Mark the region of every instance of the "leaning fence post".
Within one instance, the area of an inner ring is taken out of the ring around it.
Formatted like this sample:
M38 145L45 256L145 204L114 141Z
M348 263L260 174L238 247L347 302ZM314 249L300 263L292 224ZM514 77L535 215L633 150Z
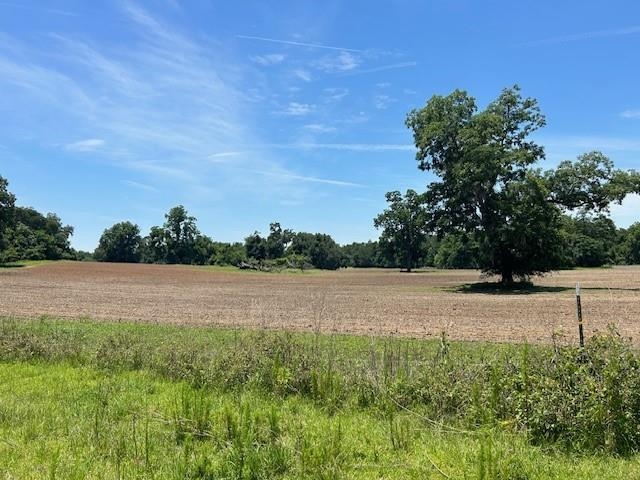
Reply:
M577 315L578 321L579 339L580 347L584 349L584 339L583 324L581 304L580 283L577 281L576 288Z

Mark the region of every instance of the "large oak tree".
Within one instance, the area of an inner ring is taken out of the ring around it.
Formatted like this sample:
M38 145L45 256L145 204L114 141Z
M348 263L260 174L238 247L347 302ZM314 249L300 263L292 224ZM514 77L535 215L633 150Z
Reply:
M582 213L606 211L612 201L621 201L627 193L640 190L639 174L614 169L611 161L599 152L583 155L575 162L563 162L557 169L544 173L534 167L544 156L544 148L531 139L531 134L546 124L536 99L522 97L518 86L506 89L483 110L479 111L475 99L463 91L457 90L447 96L433 96L424 107L409 113L405 124L412 130L417 151L416 158L420 169L431 172L439 178L428 186L425 201L431 220L429 227L441 234L451 233L472 237L478 246L478 263L485 273L499 275L505 284L556 268L562 261L562 240L559 234L562 211L580 209Z

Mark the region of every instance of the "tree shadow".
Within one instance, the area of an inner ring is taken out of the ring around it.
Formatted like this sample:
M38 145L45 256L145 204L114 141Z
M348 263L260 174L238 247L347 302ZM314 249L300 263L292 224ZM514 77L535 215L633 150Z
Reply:
M26 264L20 263L10 262L12 263L0 263L0 269L8 269L19 268L23 268L27 266Z
M545 286L535 285L529 282L517 282L511 285L505 285L498 282L477 282L458 285L447 290L457 293L477 293L499 295L526 295L540 293L556 293L569 291L575 289L571 287L555 286Z
M542 293L558 293L571 291L575 291L575 287L569 286L553 286L535 285L530 282L517 282L511 285L504 285L498 282L478 282L464 284L448 288L445 290L456 293L476 293L498 295L526 295ZM595 291L627 291L640 292L640 288L601 287L581 287L582 292Z

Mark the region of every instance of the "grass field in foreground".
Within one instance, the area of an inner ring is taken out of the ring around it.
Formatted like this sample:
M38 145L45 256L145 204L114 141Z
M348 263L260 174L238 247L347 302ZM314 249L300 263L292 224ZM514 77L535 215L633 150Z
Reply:
M0 318L0 478L178 478L182 479L359 478L462 478L477 479L596 478L640 478L639 443L640 368L637 353L614 334L591 340L583 352L571 347L547 347L412 340L148 325L41 320L27 321Z
M435 428L416 416L407 413L399 414L391 421L366 411L347 409L331 415L313 402L297 397L282 400L250 391L233 394L195 389L181 382L173 383L160 380L144 372L122 372L114 374L89 368L37 363L0 363L0 474L4 478L82 479L87 478L320 478L325 479L338 478L509 478L513 479L586 478L638 478L640 467L637 459L621 459L603 456L574 456L544 451L527 443L525 436L492 430L480 430L470 433Z

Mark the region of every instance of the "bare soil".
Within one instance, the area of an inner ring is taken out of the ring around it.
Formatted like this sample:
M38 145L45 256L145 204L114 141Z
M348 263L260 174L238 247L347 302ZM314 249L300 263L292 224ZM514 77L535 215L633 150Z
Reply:
M505 293L480 289L470 285L481 280L478 271L427 271L408 274L389 270L350 270L285 274L216 271L199 267L71 262L59 262L28 268L0 269L0 315L24 318L45 315L62 318L86 317L103 320L126 320L163 323L283 328L372 335L397 335L419 337L439 336L443 330L452 339L548 343L555 333L563 343L575 343L577 335L575 283L581 282L585 332L589 335L614 323L621 334L640 344L640 267L563 271L536 280L534 289Z

